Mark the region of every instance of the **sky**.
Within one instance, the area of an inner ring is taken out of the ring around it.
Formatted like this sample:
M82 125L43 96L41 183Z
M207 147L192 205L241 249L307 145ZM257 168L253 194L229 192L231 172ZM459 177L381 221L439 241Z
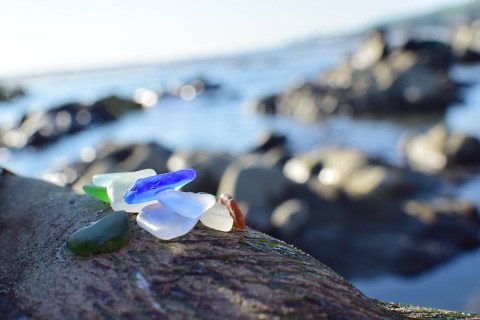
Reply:
M376 0L230 0L87 0L78 1L58 0L0 0L0 78L13 76L153 62L171 61L189 58L212 56L272 47L311 36L353 31L378 22L387 21L392 18L425 12L442 6L467 2L459 0L406 0L398 1Z

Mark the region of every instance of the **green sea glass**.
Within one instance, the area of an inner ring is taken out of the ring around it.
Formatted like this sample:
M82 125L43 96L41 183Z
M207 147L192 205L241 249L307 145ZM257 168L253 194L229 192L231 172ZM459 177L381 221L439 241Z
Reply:
M70 235L67 240L67 247L74 253L82 255L98 254L101 253L111 252L119 249L128 243L130 237L129 230L129 219L127 214L123 211L119 212L113 212L91 225L78 230Z
M107 194L107 192L106 187L104 187L93 185L84 185L83 188L84 192L87 194L100 200L107 203L110 203L110 200Z

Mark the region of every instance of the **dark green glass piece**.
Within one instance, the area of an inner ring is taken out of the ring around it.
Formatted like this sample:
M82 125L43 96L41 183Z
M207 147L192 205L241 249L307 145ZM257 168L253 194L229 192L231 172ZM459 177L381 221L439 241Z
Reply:
M74 253L82 255L86 255L104 253L114 251L119 249L128 243L130 237L129 230L129 219L127 213L123 211L119 211L110 214L91 225L78 230L70 235L67 240L67 247Z

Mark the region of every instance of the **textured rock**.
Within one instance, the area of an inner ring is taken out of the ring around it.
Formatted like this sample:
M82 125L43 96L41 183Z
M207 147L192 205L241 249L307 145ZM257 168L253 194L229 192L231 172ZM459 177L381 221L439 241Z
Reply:
M129 220L128 215L124 212L113 212L102 218L91 225L80 229L70 235L67 240L67 246L73 253L84 255L104 253L117 250L127 244L130 237L129 230Z
M403 318L402 314L409 314L410 309L389 311L377 302L369 299L336 273L308 255L282 242L251 229L241 232L224 233L198 226L186 236L173 241L165 242L156 239L130 221L132 237L128 245L118 251L86 258L75 257L64 245L68 234L110 212L103 204L89 197L77 195L68 190L39 181L12 176L5 172L0 178L0 277L0 313L4 319L33 318L43 319L114 318L164 318L187 319L198 318L221 319L297 318L308 319L370 319ZM429 312L429 317L435 319L434 312Z

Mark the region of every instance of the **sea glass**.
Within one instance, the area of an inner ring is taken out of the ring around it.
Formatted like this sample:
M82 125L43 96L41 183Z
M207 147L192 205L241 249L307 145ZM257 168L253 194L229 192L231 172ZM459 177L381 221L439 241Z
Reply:
M74 253L82 255L96 254L114 251L119 249L128 243L130 237L129 228L129 222L128 215L124 212L113 212L102 218L91 225L78 230L70 235L67 240L67 247Z
M84 185L83 188L84 192L89 195L98 199L104 202L109 203L110 201L107 194L106 187L104 187L93 185Z
M147 177L136 181L132 188L125 193L124 198L125 202L129 204L134 204L149 201L156 200L156 195L162 191L178 189L196 178L196 173L194 169L184 169L176 171Z
M221 231L227 232L231 230L233 226L233 221L234 221L226 207L216 202L212 207L203 213L200 218L201 223L210 228Z
M93 176L92 179L92 183L97 186L107 187L110 182L118 178L134 173L135 172L120 172L116 173L112 173L98 174Z
M156 237L163 240L168 240L185 235L195 226L199 219L191 219L179 214L170 208L157 203L146 206L142 209L136 217L138 225Z
M139 212L144 206L157 202L155 201L147 201L144 203L129 204L124 201L124 195L134 184L138 180L147 177L155 175L157 173L152 169L146 169L137 171L121 177L116 178L109 183L107 187L107 193L113 210L118 211L123 210L129 212Z
M204 212L210 208L216 203L216 199L213 195L205 193L196 193L176 191L167 191L161 192L157 195L158 202L170 208L176 212L184 216L189 218L196 219L200 217Z
M234 220L233 227L240 229L244 229L246 228L246 224L243 212L242 212L240 207L238 204L231 195L226 193L222 193L219 198L219 203L225 206L228 210L231 216Z

